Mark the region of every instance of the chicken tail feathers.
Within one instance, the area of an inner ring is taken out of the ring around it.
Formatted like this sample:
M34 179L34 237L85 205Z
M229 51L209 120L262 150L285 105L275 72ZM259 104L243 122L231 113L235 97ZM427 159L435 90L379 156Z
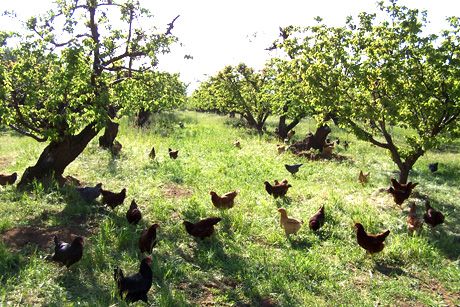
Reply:
M383 242L390 233L390 230L388 230L382 233L377 236L376 237Z

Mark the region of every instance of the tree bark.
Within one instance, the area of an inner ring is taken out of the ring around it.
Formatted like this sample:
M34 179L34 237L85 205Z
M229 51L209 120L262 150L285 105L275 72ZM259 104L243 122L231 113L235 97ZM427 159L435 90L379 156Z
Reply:
M287 136L288 132L294 128L300 121L299 119L295 118L291 123L287 124L286 123L286 119L287 119L285 115L281 115L283 116L280 116L279 120L277 133L279 138L283 140L288 137Z
M36 180L43 182L52 178L61 179L64 171L67 166L77 158L86 147L89 142L96 136L98 132L93 123L86 126L79 134L67 136L60 141L52 141L43 151L35 165L27 168L18 184L18 188L22 188Z
M108 118L107 124L105 128L104 135L99 138L99 145L104 148L107 149L111 148L115 139L117 136L118 132L119 124L114 122L109 119Z
M331 132L331 128L326 124L321 126L317 128L315 134L307 136L306 140L307 146L307 150L311 148L313 148L322 151L324 146L325 145L328 134Z
M143 127L147 124L151 114L149 111L142 108L138 113L136 120L136 124L137 126L142 128Z

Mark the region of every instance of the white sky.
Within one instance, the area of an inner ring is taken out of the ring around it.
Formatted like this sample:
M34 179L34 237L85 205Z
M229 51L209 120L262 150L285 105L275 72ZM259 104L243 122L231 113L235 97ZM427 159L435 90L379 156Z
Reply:
M140 0L142 5L152 11L157 19L155 24L164 26L180 13L180 18L176 21L173 33L178 36L182 46L175 46L172 53L160 59L160 69L172 72L180 72L182 80L191 84L189 90L195 89L197 81L206 79L206 75L212 75L227 65L233 65L243 62L255 68L261 68L270 55L265 49L279 35L278 27L292 24L299 25L312 25L314 16L321 16L329 24L339 25L344 23L345 17L363 11L371 12L377 10L375 0L277 0L233 0L229 1L207 0ZM455 15L460 17L460 0L400 0L399 4L406 5L412 8L426 9L431 23L429 31L437 33L444 23L445 17ZM25 19L29 16L44 12L51 7L52 0L0 0L0 11L15 10L19 19ZM20 25L3 17L0 21L0 29L11 30ZM193 56L193 60L184 60L185 53Z

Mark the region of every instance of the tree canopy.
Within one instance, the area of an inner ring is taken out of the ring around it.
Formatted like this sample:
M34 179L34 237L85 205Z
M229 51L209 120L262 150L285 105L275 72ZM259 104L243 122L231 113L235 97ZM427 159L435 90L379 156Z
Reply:
M383 16L361 12L356 21L349 17L344 27L331 27L324 24L321 19L317 17L317 25L304 28L292 27L290 36L277 45L289 54L299 69L293 71L293 77L300 78L309 98L309 102L318 114L325 115L333 113L339 117L341 125L353 131L357 136L389 151L393 160L401 171L400 180L406 182L409 171L420 156L446 139L452 137L458 128L458 120L460 113L459 91L460 55L459 51L460 37L460 23L457 17L449 18L450 28L438 35L426 34L423 30L427 23L426 12L397 5L396 0L386 4L378 3ZM392 135L392 130L395 126L406 130L405 140L396 140Z
M120 101L127 103L129 94L139 92L141 84L146 86L144 92L156 92L147 83L137 83L136 91L131 92L128 87L119 85L130 78L141 80L154 71L158 61L157 54L169 52L169 46L177 39L170 33L173 23L165 30L149 29L144 25L153 17L149 11L140 7L136 1L127 1L119 4L87 0L71 1L57 1L57 7L45 16L31 18L26 23L28 32L24 34L9 34L19 39L18 43L8 44L8 39L0 49L2 73L2 92L0 110L0 119L14 129L39 141L60 140L67 135L73 135L90 123L100 127L105 123L110 103L120 97L124 97ZM121 21L116 24L110 21L114 19Z

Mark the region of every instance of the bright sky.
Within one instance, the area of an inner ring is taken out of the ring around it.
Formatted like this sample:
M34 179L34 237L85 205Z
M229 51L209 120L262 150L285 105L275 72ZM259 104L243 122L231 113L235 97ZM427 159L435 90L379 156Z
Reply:
M278 27L292 24L299 25L312 25L314 16L321 16L329 24L340 25L344 23L345 17L363 11L376 11L376 1L370 0L285 0L281 1L267 0L237 0L227 1L205 0L140 0L142 5L150 9L158 19L155 24L164 26L180 13L180 18L176 21L173 33L179 37L182 46L175 46L172 53L160 59L160 69L172 72L180 72L182 80L191 84L189 90L194 89L198 81L206 79L206 75L212 75L227 65L233 65L243 62L255 68L261 68L270 55L265 49L279 35ZM399 3L410 7L428 10L428 18L431 22L430 31L437 33L444 23L445 17L455 15L460 17L460 0L400 0ZM15 10L20 20L45 11L51 7L52 0L0 0L0 11ZM10 29L20 26L13 21L0 18L0 29ZM193 55L193 60L184 59L185 54Z

